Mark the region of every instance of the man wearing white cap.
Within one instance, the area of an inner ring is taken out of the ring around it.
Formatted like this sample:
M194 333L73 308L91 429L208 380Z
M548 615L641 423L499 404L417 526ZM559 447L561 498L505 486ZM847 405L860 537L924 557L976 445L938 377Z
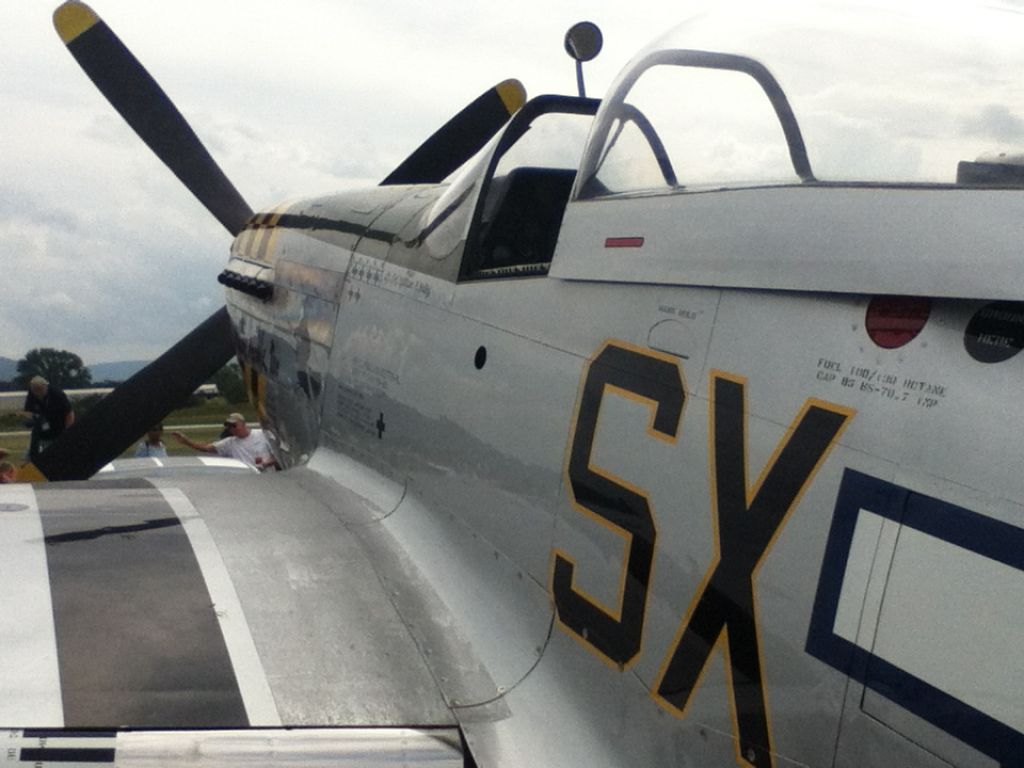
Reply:
M225 419L224 426L230 435L211 443L200 443L192 440L179 431L172 431L171 436L178 442L199 451L237 459L255 468L263 470L276 465L267 440L262 429L250 429L241 413L232 413Z

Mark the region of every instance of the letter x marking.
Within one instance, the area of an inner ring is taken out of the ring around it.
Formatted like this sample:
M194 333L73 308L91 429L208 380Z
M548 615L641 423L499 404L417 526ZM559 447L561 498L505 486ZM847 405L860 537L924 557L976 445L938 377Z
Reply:
M712 410L713 454L711 458L713 498L719 533L719 557L705 577L703 589L684 620L656 689L657 696L680 714L684 713L707 665L724 634L727 666L735 711L739 759L756 768L772 766L771 748L754 597L754 576L758 567L800 496L853 412L809 399L776 450L776 454L749 504L746 483L744 382L712 372Z

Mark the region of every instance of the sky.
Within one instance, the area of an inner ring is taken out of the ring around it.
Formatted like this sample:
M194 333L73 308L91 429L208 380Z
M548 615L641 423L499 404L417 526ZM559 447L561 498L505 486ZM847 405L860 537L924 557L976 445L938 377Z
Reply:
M284 200L375 184L431 133L478 94L506 77L519 77L531 95L548 92L576 93L574 62L563 52L563 34L572 23L586 18L602 26L605 51L586 68L589 95L600 95L634 53L685 16L687 3L647 0L581 2L534 0L503 2L356 0L201 0L149 3L121 0L93 0L91 6L115 31L162 86L252 208L265 209ZM0 242L0 355L17 359L36 346L74 350L87 364L154 357L223 304L223 288L215 282L227 259L230 237L121 120L64 49L51 24L55 3L21 0L5 4L5 29L0 35Z

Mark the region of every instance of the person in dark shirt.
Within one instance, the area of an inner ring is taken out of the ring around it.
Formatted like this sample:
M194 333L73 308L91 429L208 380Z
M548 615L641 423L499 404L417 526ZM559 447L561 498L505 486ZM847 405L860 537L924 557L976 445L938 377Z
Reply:
M32 462L69 427L74 423L75 415L67 396L62 390L49 384L47 380L39 375L31 379L24 409L31 417L31 430L29 458Z

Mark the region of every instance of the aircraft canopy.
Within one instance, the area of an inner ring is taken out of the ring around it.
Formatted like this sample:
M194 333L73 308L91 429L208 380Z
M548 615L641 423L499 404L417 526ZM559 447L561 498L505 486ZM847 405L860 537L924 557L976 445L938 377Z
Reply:
M1024 13L1018 8L961 3L884 4L864 6L716 2L643 50L619 76L597 117L575 193L581 199L626 193L657 193L800 183L812 180L845 184L999 186L1024 187L1024 48Z

